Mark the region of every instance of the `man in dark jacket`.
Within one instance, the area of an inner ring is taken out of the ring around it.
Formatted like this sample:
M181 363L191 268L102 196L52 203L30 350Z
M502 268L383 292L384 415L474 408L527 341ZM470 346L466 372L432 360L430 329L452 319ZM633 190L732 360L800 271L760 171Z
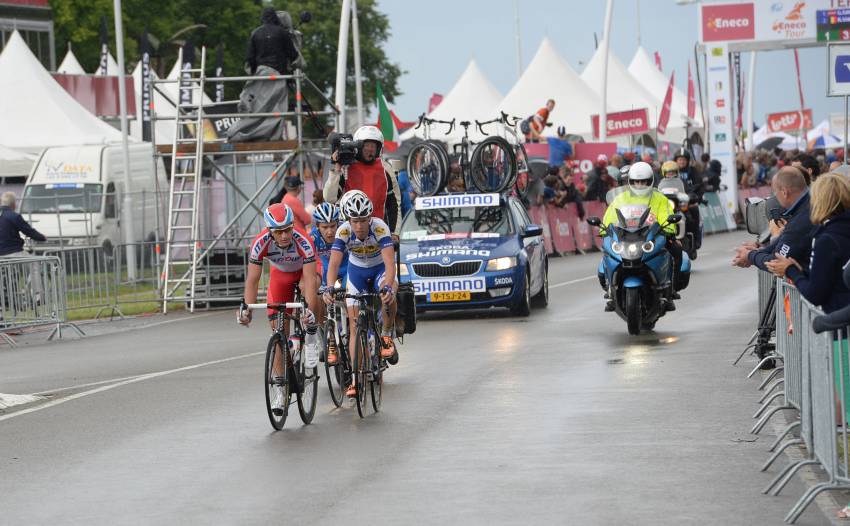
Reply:
M30 238L37 241L46 241L46 237L37 231L28 224L20 214L16 213L16 198L14 193L10 192L6 192L0 196L0 257L5 256L21 256L28 255L23 251L24 241L20 235L21 233Z
M736 254L732 264L744 268L754 265L762 270L769 271L765 263L773 259L776 253L795 259L805 269L809 263L813 227L810 216L810 206L808 188L802 173L798 168L784 167L774 177L772 183L774 194L785 210L778 222L772 222L771 229L775 232L770 243L760 248L748 243L736 249Z
M607 172L608 159L605 154L600 154L593 169L586 174L586 189L584 199L586 201L597 201L606 202L605 198L607 193L612 187L616 186L616 183Z
M246 60L250 68L251 74L255 74L258 66L266 65L281 74L287 74L292 61L298 58L298 52L293 42L291 35L282 25L274 7L267 7L262 10L261 21L262 25L254 30L249 40Z

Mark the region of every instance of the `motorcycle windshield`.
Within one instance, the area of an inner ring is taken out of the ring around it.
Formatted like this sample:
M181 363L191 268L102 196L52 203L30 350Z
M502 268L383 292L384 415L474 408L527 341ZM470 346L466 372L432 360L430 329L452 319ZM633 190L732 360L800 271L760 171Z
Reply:
M639 204L624 204L616 208L618 212L619 226L627 232L635 232L646 226L651 225L655 223L655 218L647 205Z
M613 202L616 197L623 193L629 190L628 185L624 185L613 188L606 193L606 202L609 206Z
M685 192L684 182L678 177L673 178L671 177L662 179L658 184L658 190L659 190L666 194L669 192L675 191L676 194Z

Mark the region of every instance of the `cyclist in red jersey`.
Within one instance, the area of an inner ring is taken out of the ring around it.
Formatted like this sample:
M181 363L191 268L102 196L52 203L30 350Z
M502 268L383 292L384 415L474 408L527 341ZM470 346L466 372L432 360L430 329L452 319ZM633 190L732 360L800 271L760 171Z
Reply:
M263 260L268 260L270 265L270 277L267 296L267 303L293 302L296 283L300 288L312 313L307 317L312 318L312 314L319 311L320 302L317 290L315 255L315 249L308 235L294 227L294 212L286 205L279 203L267 208L264 213L264 219L267 226L253 241L249 256L249 262L244 292L244 302L249 304L257 302L258 285L262 274ZM239 323L248 326L251 321L251 311L240 307ZM271 326L274 331L275 310L268 309L268 314Z

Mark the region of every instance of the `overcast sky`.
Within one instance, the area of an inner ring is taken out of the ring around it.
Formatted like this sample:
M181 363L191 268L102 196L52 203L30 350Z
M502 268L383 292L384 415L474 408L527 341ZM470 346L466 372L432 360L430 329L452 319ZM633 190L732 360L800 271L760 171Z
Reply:
M411 120L426 109L432 92L446 94L473 57L503 96L508 92L517 78L514 0L430 0L426 2L413 2L409 0L379 0L380 9L388 15L393 33L385 49L392 60L400 64L407 73L401 77L400 87L403 94L397 98L393 107L402 119ZM605 0L520 0L520 29L523 66L528 64L544 36L548 36L568 63L579 73L594 52L594 32L601 37L604 20ZM698 5L679 6L672 0L640 0L640 32L642 45L651 54L660 51L665 77L675 68L677 86L685 93L687 84L687 61L693 58L693 48L698 35ZM755 88L754 121L761 126L767 113L798 109L799 101L792 50L759 52L757 59ZM813 110L816 124L830 113L843 111L843 100L826 97L826 47L799 50L806 106ZM632 58L638 43L637 0L615 0L612 27L612 50L627 67ZM746 70L749 65L749 53L744 53L741 58Z

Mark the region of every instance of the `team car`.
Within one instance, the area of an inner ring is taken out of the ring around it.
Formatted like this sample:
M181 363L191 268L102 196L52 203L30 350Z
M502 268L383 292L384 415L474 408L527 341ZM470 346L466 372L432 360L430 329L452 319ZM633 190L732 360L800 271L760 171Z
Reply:
M545 248L542 227L533 224L521 202L516 198L484 193L478 194L450 194L416 198L414 207L404 219L400 234L400 257L399 278L401 282L413 282L417 311L495 307L508 307L515 315L528 316L532 306L548 305L548 261Z

